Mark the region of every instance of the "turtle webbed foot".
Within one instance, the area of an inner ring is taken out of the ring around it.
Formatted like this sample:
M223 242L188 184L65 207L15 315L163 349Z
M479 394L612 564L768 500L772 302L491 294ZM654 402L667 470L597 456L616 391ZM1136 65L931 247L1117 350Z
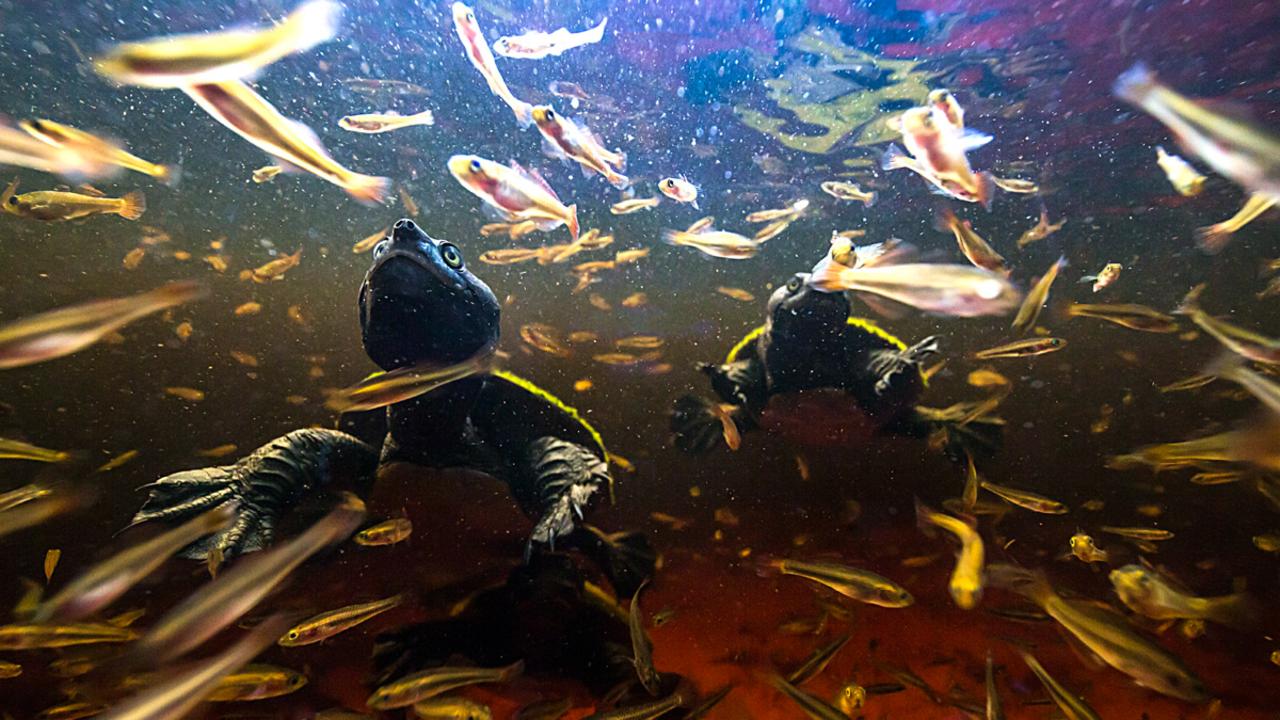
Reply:
M554 550L556 541L570 535L584 516L585 510L595 493L611 481L606 461L581 445L554 437L542 437L530 444L527 457L537 497L538 519L526 546L526 560L530 557L535 546L546 546Z
M875 388L877 395L881 395L890 389L895 378L898 374L919 368L927 358L939 352L938 342L936 336L930 336L903 350L882 350L872 353L867 369L877 378Z
M156 521L177 523L232 500L237 504L234 521L224 529L187 547L181 555L194 559L207 559L210 554L228 560L243 553L256 551L271 543L277 518L306 494L327 482L335 470L351 470L363 476L371 473L377 462L377 451L352 436L334 430L306 429L292 432L265 445L235 464L177 472L143 487L150 493L130 526Z

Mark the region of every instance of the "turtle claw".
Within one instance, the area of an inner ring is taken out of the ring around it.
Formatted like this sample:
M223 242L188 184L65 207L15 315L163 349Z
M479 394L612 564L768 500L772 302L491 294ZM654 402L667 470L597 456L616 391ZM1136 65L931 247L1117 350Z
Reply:
M609 482L607 463L583 446L553 437L545 437L532 442L529 452L529 461L532 474L538 520L526 545L526 561L531 557L535 545L544 545L554 552L556 540L570 535L585 516L585 509L596 492Z

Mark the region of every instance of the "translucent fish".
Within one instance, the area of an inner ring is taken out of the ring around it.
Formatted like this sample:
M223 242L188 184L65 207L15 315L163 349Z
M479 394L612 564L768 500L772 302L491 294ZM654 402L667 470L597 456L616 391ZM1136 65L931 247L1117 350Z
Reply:
M209 702L235 702L259 700L283 696L297 691L308 683L305 675L290 669L264 664L250 664L228 674L221 679L213 690L205 699Z
M657 207L661 202L661 196L646 198L635 198L621 201L613 204L610 208L610 212L615 215L624 215Z
M691 247L709 256L725 259L746 259L756 256L762 241L725 231L704 231L697 233L691 233L675 230L663 230L663 241L671 245Z
M568 357L573 353L560 341L558 331L551 326L541 323L530 323L520 326L520 338L531 347L547 354L559 357Z
M657 696L661 688L661 679L654 665L652 655L653 645L644 628L639 599L647 583L646 579L636 590L631 600L628 613L628 622L632 648L632 661L641 684L650 695Z
M399 606L404 600L403 595L397 595L385 599L352 605L322 613L297 624L284 633L278 640L278 644L284 647L294 647L317 643L353 628Z
M78 623L74 624L17 624L0 626L0 649L9 650L21 650L59 648L93 644L120 644L129 642L138 637L138 633L132 630L102 623Z
M819 674L851 639L851 635L847 633L838 637L830 643L818 648L794 670L786 676L786 680L794 685L800 685Z
M1015 505L1038 513L1055 515L1069 513L1069 509L1065 504L1031 492L1003 486L983 480L979 485L984 489Z
M339 119L338 126L347 131L365 134L375 134L388 132L416 126L429 126L434 125L434 113L430 110L426 110L408 115L401 115L394 111L348 115ZM410 212L411 216L418 213Z
M183 88L194 85L231 81L251 77L267 66L288 55L304 51L333 39L337 34L343 6L331 0L311 0L300 5L283 21L269 28L171 36L119 45L94 61L95 70L117 83L157 88Z
M870 293L931 313L965 317L1005 314L1018 305L1022 296L1007 279L996 273L969 266L936 264L899 264L859 268L845 267L828 259L815 267L809 281L814 287L827 292L850 290Z
M1065 339L1053 337L1046 337L1015 341L979 351L974 353L973 357L977 359L998 359L1031 357L1053 352L1063 349L1068 344Z
M841 711L820 698L797 687L783 678L775 676L770 681L776 688L799 705L805 715L816 720L847 720L847 716Z
M1024 661L1042 683L1052 700L1069 720L1102 720L1099 716L1085 700L1069 691L1052 677L1033 656L1024 651L1019 651Z
M207 292L202 284L191 282L176 282L151 291L128 297L93 301L43 313L12 322L0 328L0 369L19 367L65 356L79 351L94 344L107 335L142 317L204 296Z
M1060 257L1037 281L1028 293L1011 326L1015 331L1025 332L1034 326L1048 298L1050 290L1059 273L1066 265L1065 257Z
M1243 592L1214 597L1198 597L1173 587L1166 579L1152 569L1137 564L1130 564L1110 571L1109 579L1118 597L1131 610L1153 620L1184 619L1199 619L1239 628L1246 628L1256 623L1258 609L1253 599Z
M510 58L531 60L560 55L569 50L591 44L600 42L603 38L607 20L607 16L598 24L584 31L574 32L562 27L552 32L531 31L515 36L503 36L494 42L493 49L498 55Z
M1038 221L1036 225L1022 233L1017 242L1017 246L1020 250L1033 243L1041 241L1061 229L1067 223L1065 219L1057 223L1050 223L1047 209L1042 207Z
M962 253L974 266L996 273L1007 275L1009 271L1006 261L989 243L975 232L968 221L961 221L950 208L944 208L938 214L936 221L936 229L953 232Z
M838 181L824 181L820 186L822 191L838 199L861 202L867 207L873 206L877 198L877 193L873 191L865 191L853 183Z
M150 176L167 183L175 181L177 176L177 168L149 162L128 152L117 144L88 132L46 119L23 120L18 125L30 135L52 146L96 156L101 162Z
M423 363L373 375L363 381L347 388L329 392L325 405L328 409L338 412L355 412L380 408L420 396L448 384L488 370L493 360L494 348L489 347L464 361L444 366L434 363Z
M360 531L355 535L354 540L357 544L371 547L397 544L409 538L413 530L413 524L409 519L404 517L390 519Z
M56 451L40 447L23 441L7 438L0 438L0 459L24 460L48 463L60 463L71 459L71 454L64 451Z
M761 568L774 570L785 575L792 575L819 583L849 598L881 607L894 608L906 607L914 603L914 598L906 589L890 580L872 572L835 563L802 561L786 559L764 560Z
M540 230L547 231L563 225L569 230L571 238L576 241L580 235L576 205L565 205L541 175L527 170L518 164L505 165L473 155L453 155L446 163L451 175L466 189L511 222L536 221Z
M131 221L138 221L146 209L145 198L141 192L135 191L118 198L90 195L76 192L54 191L38 191L16 195L16 180L5 191L3 209L8 214L44 222L62 222L80 220L93 216L106 215L116 215Z
M717 292L730 298L742 302L753 302L755 298L754 294L740 288L720 286L716 288Z
M1232 352L1250 360L1270 365L1280 364L1280 340L1264 336L1254 331L1243 328L1211 316L1200 307L1199 298L1205 286L1199 285L1192 289L1184 299L1176 312L1187 316L1198 326Z
M522 660L508 666L495 668L441 666L414 673L378 688L366 701L367 707L378 710L386 710L407 706L461 687L477 684L506 682L522 673L524 668Z
M916 500L917 520L921 527L926 529L930 526L938 527L953 535L961 544L955 567L950 578L948 588L953 599L958 607L968 610L975 608L982 597L984 582L985 548L981 537L971 525L959 519L934 511Z
M485 80L491 92L503 101L512 111L521 127L528 127L532 122L532 106L527 102L517 99L507 85L498 69L490 47L472 9L461 2L453 2L451 9L456 33L464 47L466 56L472 65Z
M1189 197L1199 195L1203 190L1207 177L1198 172L1192 165L1179 156L1170 154L1161 146L1156 146L1157 163L1177 192L1181 195Z

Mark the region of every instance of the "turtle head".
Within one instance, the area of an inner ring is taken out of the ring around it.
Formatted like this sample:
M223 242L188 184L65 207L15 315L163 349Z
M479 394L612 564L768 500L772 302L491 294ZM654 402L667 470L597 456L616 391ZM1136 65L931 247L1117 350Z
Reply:
M817 290L808 283L809 273L795 273L786 284L775 290L768 303L768 316L771 335L778 337L794 336L815 338L819 335L842 332L851 308L843 292L830 293Z
M395 223L389 236L381 241L373 250L373 263L360 287L359 302L363 344L368 357L385 370L428 362L450 363L465 360L486 346L496 345L499 335L500 308L497 299L489 287L466 268L460 249L451 243L430 237L411 220L401 219Z

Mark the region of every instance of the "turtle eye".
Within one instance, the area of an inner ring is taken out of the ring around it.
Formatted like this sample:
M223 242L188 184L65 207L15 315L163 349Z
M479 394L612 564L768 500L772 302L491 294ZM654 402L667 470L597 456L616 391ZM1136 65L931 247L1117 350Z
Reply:
M481 170L481 164L479 159L472 159L469 164L469 168L472 173L479 173Z
M19 202L17 196L11 196L8 200L9 204L13 205L17 205Z
M463 265L463 260L460 252L457 247L451 244L445 243L440 246L440 253L442 258L447 265L454 269L461 269Z
M788 292L794 293L798 291L801 287L802 283L801 279L797 277L793 277L787 284L786 289L787 287Z

